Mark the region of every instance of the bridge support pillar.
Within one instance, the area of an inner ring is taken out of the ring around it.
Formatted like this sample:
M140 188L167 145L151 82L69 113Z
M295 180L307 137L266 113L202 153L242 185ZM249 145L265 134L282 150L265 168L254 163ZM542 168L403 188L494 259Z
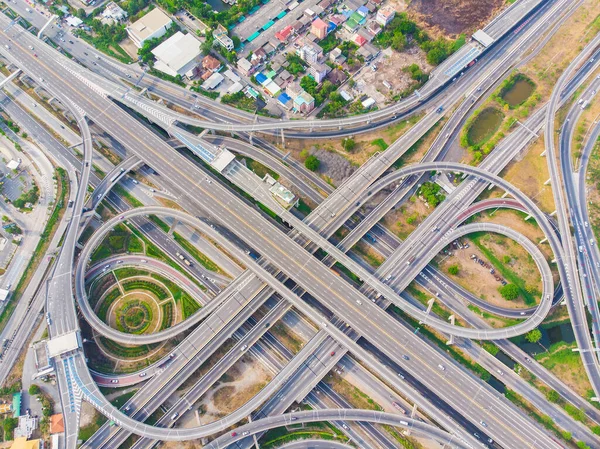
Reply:
M557 212L555 209L551 214L550 212L550 216L555 216Z
M256 435L257 434L253 434L252 436L254 443L254 445L256 449L260 449L259 444ZM249 423L253 421L252 420L251 415L248 416L248 421Z
M414 404L409 415L411 419L414 419L416 415L417 411L417 404ZM408 428L404 430L403 429L403 434L408 436L409 435L411 434L410 429Z
M427 302L428 306L426 311L426 315L429 315L435 302L435 300L436 299L432 298ZM423 321L419 321L419 324L423 324Z
M282 127L281 131L281 135L282 147L285 148L285 137L284 130Z
M454 343L454 335L451 335L449 340L445 343L448 345L453 345ZM450 315L449 320L452 326L453 325L455 324L455 315Z
M550 185L551 181L551 178L550 178L543 184L546 185Z
M548 240L549 239L545 238L543 239L538 243L542 244L547 242Z
M541 157L545 157L546 155L546 150L544 150L540 155Z
M525 217L525 221L526 221L532 218L532 216L531 215L527 215L526 219Z
M174 220L173 223L169 229L168 234L170 236L172 236L174 231L177 226L179 222L176 220Z
M249 134L249 142L252 146L253 144L253 138L254 134L255 133L251 132Z
M510 194L507 192L505 192L502 196L501 198L504 198L508 196Z

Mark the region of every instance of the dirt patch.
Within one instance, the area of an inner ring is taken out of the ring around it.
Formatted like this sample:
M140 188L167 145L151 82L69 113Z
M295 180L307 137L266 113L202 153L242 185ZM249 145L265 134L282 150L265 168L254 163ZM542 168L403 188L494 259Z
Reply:
M555 210L552 187L544 183L550 178L546 158L541 156L545 149L545 144L542 136L532 144L528 148L524 154L520 154L516 159L510 162L507 166L499 175L518 188L529 197L544 211L550 213ZM490 194L491 197L500 197L505 191L498 189L494 189Z
M384 216L384 225L402 239L406 239L414 230L433 210L428 204L414 195L400 207L397 209L393 209Z
M543 231L535 224L533 220L525 221L522 214L512 210L503 209L483 213L474 220L476 221L496 223L507 226L520 233L532 241L537 243L544 239ZM538 245L538 249L544 254L547 260L551 260L554 256L549 245L546 243ZM556 282L558 279L557 269L555 264L549 264L553 273Z
M320 166L318 172L331 180L334 185L339 185L354 172L356 168L349 161L339 154L335 152L313 147L309 150L309 154L314 155L320 160Z
M200 402L201 418L202 424L208 423L227 415L234 411L247 402L253 397L272 379L272 375L256 358L252 358L245 356L223 375L219 382L212 387L203 397Z
M413 64L417 64L423 72L428 73L434 68L426 62L426 55L418 46L414 45L401 52L394 51L389 48L382 51L383 57L378 60L376 71L364 69L354 78L356 83L351 91L355 98L367 95L375 100L380 108L394 101L393 96L408 89L411 85L415 84L410 75L404 72L403 69ZM384 81L390 84L391 88L385 86Z
M441 270L465 289L493 305L509 308L523 308L527 306L521 297L512 301L503 300L497 289L502 285L500 281L496 280L495 276L503 277L499 272L491 273L489 269L470 258L474 255L491 265L486 256L468 239L462 239L463 243L469 242L469 248L464 249L450 248L451 255L440 254L438 263ZM506 237L495 234L487 234L481 238L481 243L486 247L501 261L505 255L509 258L505 263L517 276L525 280L526 284L541 290L541 282L539 273L535 264L526 251L515 242ZM457 275L448 274L449 266L457 265L459 270ZM539 294L535 297L539 301Z
M408 9L411 14L418 18L420 23L427 31L431 31L435 35L442 33L446 35L455 36L462 33L468 33L470 34L480 28L501 10L505 5L505 0L489 0L485 1L477 0L412 0Z

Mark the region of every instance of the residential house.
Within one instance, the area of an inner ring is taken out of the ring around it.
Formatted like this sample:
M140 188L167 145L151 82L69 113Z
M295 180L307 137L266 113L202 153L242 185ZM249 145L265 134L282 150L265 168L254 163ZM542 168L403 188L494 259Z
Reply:
M382 27L380 23L373 19L368 21L367 22L366 28L368 32L374 36L378 35L382 30Z
M360 7L355 11L359 14L364 18L368 17L369 11L367 7L363 5L363 6Z
M390 23L394 19L395 15L395 11L393 7L389 5L386 5L378 10L376 16L376 21L380 23L384 27Z
M356 53L364 58L365 61L368 62L372 60L378 55L380 51L372 44L371 43L367 43L362 46L362 47L358 49Z
M359 28L359 26L363 24L365 20L365 18L357 12L354 12L348 19L344 24L344 26L348 31L353 33L354 32Z
M297 50L297 53L300 58L310 64L313 63L318 62L323 55L322 48L317 45L311 44L305 44Z
M345 62L347 58L343 55L342 50L338 47L335 48L329 53L329 57L330 61L336 64L341 65Z
M317 19L312 22L311 29L311 33L320 39L324 39L327 36L328 24L318 17Z
M336 68L332 70L332 71L328 73L326 78L333 84L337 86L341 85L347 81L348 77L345 72Z
M113 1L110 1L106 6L106 7L102 13L102 17L106 19L112 19L116 21L120 21L127 18L127 12L125 11Z
M367 39L361 35L360 34L356 34L353 38L353 42L360 47L362 47L366 42L367 44Z
M146 40L162 37L172 24L171 18L158 8L155 8L125 29L131 39L138 48L141 48Z
M219 24L213 32L213 36L216 41L223 47L230 51L234 50L234 44L232 39L228 36L228 32L226 28L220 24Z
M295 81L291 83L286 87L286 93L293 99L294 99L303 92L304 92L304 90L297 81Z
M294 99L294 109L302 113L307 114L313 110L315 106L315 100L311 95L304 91Z
M275 37L282 43L287 43L289 39L293 34L294 30L293 26L289 25L284 28L275 34Z
M245 58L240 58L237 62L237 67L244 76L249 76L253 73L254 69L254 66Z
M292 99L287 93L283 92L277 98L277 100L282 107L287 110L291 110L293 106L293 101Z
M326 64L318 63L318 62L310 65L309 72L313 77L316 82L320 84L325 78L327 74L330 69Z
M206 55L202 60L202 68L206 71L208 71L212 73L218 72L221 68L221 64L219 60L215 58L210 55Z

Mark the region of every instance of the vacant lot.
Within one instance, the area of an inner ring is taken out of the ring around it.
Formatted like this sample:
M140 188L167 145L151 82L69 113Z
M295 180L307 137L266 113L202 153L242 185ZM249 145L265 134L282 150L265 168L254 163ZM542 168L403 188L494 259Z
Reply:
M504 0L489 0L485 1L477 0L412 0L409 7L409 11L417 17L426 30L436 34L442 34L454 36L464 33L472 33L486 23L503 8L506 4Z
M545 150L544 138L540 137L526 150L525 154L520 155L507 165L500 175L530 197L544 211L550 213L555 209L551 185L545 185L545 183L550 177L546 158L539 155ZM505 192L496 188L491 196L497 197L502 195Z

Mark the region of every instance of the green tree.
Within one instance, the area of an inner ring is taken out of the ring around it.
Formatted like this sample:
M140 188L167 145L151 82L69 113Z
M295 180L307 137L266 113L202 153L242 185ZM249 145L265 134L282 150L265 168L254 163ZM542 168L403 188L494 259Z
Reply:
M541 340L542 336L542 335L541 331L537 328L528 332L525 336L526 340L530 342L531 343L537 343Z
M514 300L518 298L520 291L519 293L519 288L514 284L506 284L506 285L499 287L498 292L499 291L502 297L507 300Z
M459 271L459 266L456 264L455 264L448 267L448 273L452 275L458 275Z
M305 167L313 172L318 170L320 166L320 161L316 156L312 155L311 155L306 158L305 163Z
M79 8L77 11L77 17L82 20L86 18L86 13L84 9L83 8Z
M391 46L394 50L399 51L403 51L406 47L407 41L405 37L401 32L397 31L398 32L395 32L393 37L391 41Z
M550 390L546 395L548 401L552 402L553 403L558 403L560 399L560 396L558 392L554 390Z
M18 423L18 419L16 418L5 418L3 422L4 437L9 440L12 439L14 430L17 427Z
M596 435L600 435L600 425L595 425L591 427L592 432Z
M30 395L37 395L41 393L41 390L39 386L35 384L32 384L29 389L28 391Z
M351 138L345 138L344 140L343 138L342 144L345 151L352 151L356 146L356 142Z

